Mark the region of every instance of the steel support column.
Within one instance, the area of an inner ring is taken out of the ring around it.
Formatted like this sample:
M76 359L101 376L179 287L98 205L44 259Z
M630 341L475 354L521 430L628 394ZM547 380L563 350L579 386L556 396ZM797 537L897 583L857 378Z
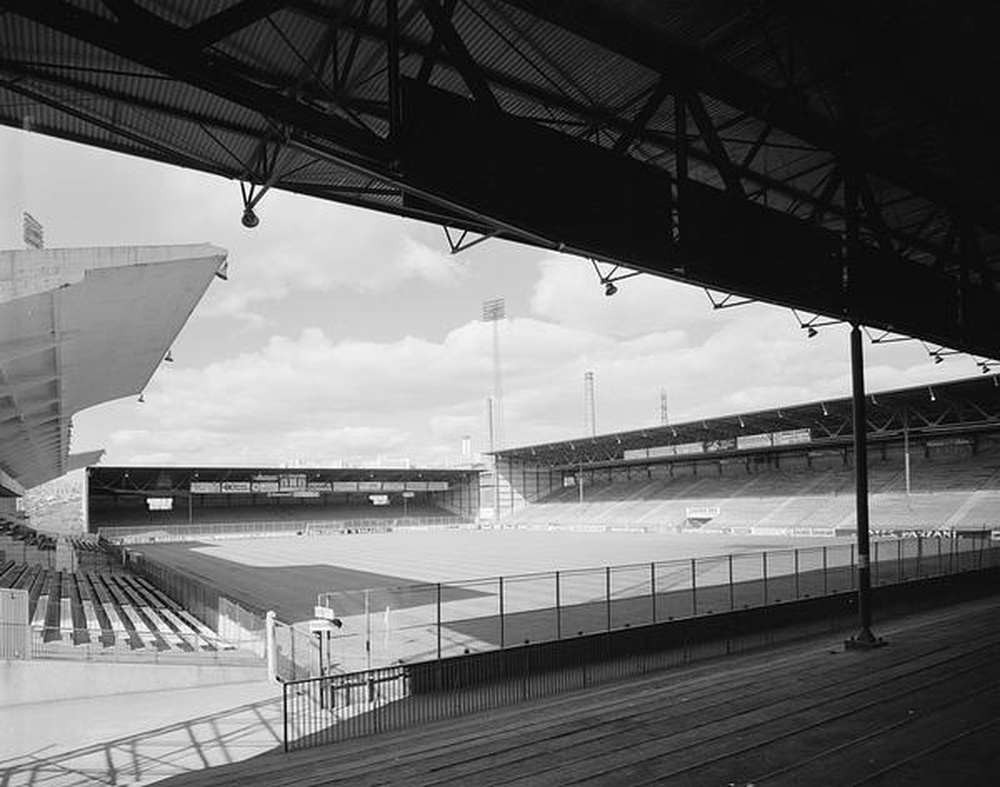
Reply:
M864 649L885 645L884 641L871 632L871 582L867 466L867 434L862 339L860 327L854 322L850 337L851 355L853 407L853 428L856 494L857 561L859 629L845 644L846 649Z

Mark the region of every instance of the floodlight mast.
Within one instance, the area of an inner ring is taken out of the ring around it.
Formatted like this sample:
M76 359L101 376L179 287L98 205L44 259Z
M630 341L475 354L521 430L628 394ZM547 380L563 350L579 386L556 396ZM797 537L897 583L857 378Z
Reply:
M585 427L590 437L596 437L596 419L595 402L594 373L591 371L587 371L584 376L584 415Z
M503 397L499 333L499 323L506 318L505 307L505 301L502 297L483 302L482 316L483 322L491 322L493 326L493 394L494 404L491 422L495 445L491 447L497 450L501 450L505 447Z
M499 474L499 464L494 451L504 449L504 428L499 333L499 322L505 318L505 300L501 298L484 301L482 308L482 321L493 323L493 352L494 394L488 400L489 431L493 470L494 496L494 522L499 523L501 515Z

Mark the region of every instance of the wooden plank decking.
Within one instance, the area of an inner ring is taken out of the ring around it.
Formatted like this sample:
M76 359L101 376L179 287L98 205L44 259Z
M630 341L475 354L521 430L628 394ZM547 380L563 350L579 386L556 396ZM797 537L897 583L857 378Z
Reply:
M268 785L272 787L312 787L316 785L399 785L433 787L476 785L740 785L982 785L994 784L1000 765L1000 668L1000 598L991 598L879 626L891 645L871 652L844 651L840 638L827 637L750 655L731 658L424 727L286 754L273 752L247 761L168 779L163 787Z

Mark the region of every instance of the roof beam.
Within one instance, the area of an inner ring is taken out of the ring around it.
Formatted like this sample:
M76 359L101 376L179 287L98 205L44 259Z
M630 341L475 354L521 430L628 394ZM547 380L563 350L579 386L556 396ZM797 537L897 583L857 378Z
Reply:
M685 96L685 101L708 149L713 163L723 180L728 191L745 197L745 192L738 173L731 160L705 108L700 96L696 94L689 94Z
M480 69L474 60L452 24L450 17L436 0L418 0L421 8L443 46L450 55L455 67L477 102L499 112L499 105Z
M254 23L288 4L284 0L245 0L202 20L188 29L186 35L192 45L198 48L204 48Z
M239 71L239 65L216 53L207 54L192 46L183 30L138 7L127 15L128 22L115 23L83 10L62 0L0 0L0 7L5 7L28 19L182 81L189 85L234 102L281 123L287 123L345 148L337 157L346 165L361 165L357 157L370 159L382 166L386 160L386 145L378 136L339 117L304 104L287 95L279 94L243 76Z
M641 131L645 128L669 93L670 87L665 77L661 77L654 87L648 99L626 128L621 132L613 147L614 152L626 153Z
M684 49L651 30L644 30L628 22L624 15L584 0L501 0L524 11L665 75L684 75L688 88L714 97L741 111L786 131L799 139L852 161L853 165L918 193L939 199L955 209L969 212L985 227L1000 232L1000 212L989 200L966 192L956 184L899 155L884 145L861 134L841 128L804 107L785 91L774 89L700 52Z

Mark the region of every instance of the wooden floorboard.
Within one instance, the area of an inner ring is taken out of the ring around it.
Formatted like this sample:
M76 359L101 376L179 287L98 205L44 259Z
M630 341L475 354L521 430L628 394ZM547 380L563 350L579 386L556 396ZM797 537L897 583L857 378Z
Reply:
M762 784L885 785L993 784L1000 761L1000 748L994 744L1000 723L1000 598L972 603L892 623L881 630L891 645L871 652L844 651L840 639L829 637L660 673L639 679L412 729L285 754L277 753L167 780L163 787L188 787L265 784L274 787L315 787L319 785L406 785L410 787L608 785L733 785Z

